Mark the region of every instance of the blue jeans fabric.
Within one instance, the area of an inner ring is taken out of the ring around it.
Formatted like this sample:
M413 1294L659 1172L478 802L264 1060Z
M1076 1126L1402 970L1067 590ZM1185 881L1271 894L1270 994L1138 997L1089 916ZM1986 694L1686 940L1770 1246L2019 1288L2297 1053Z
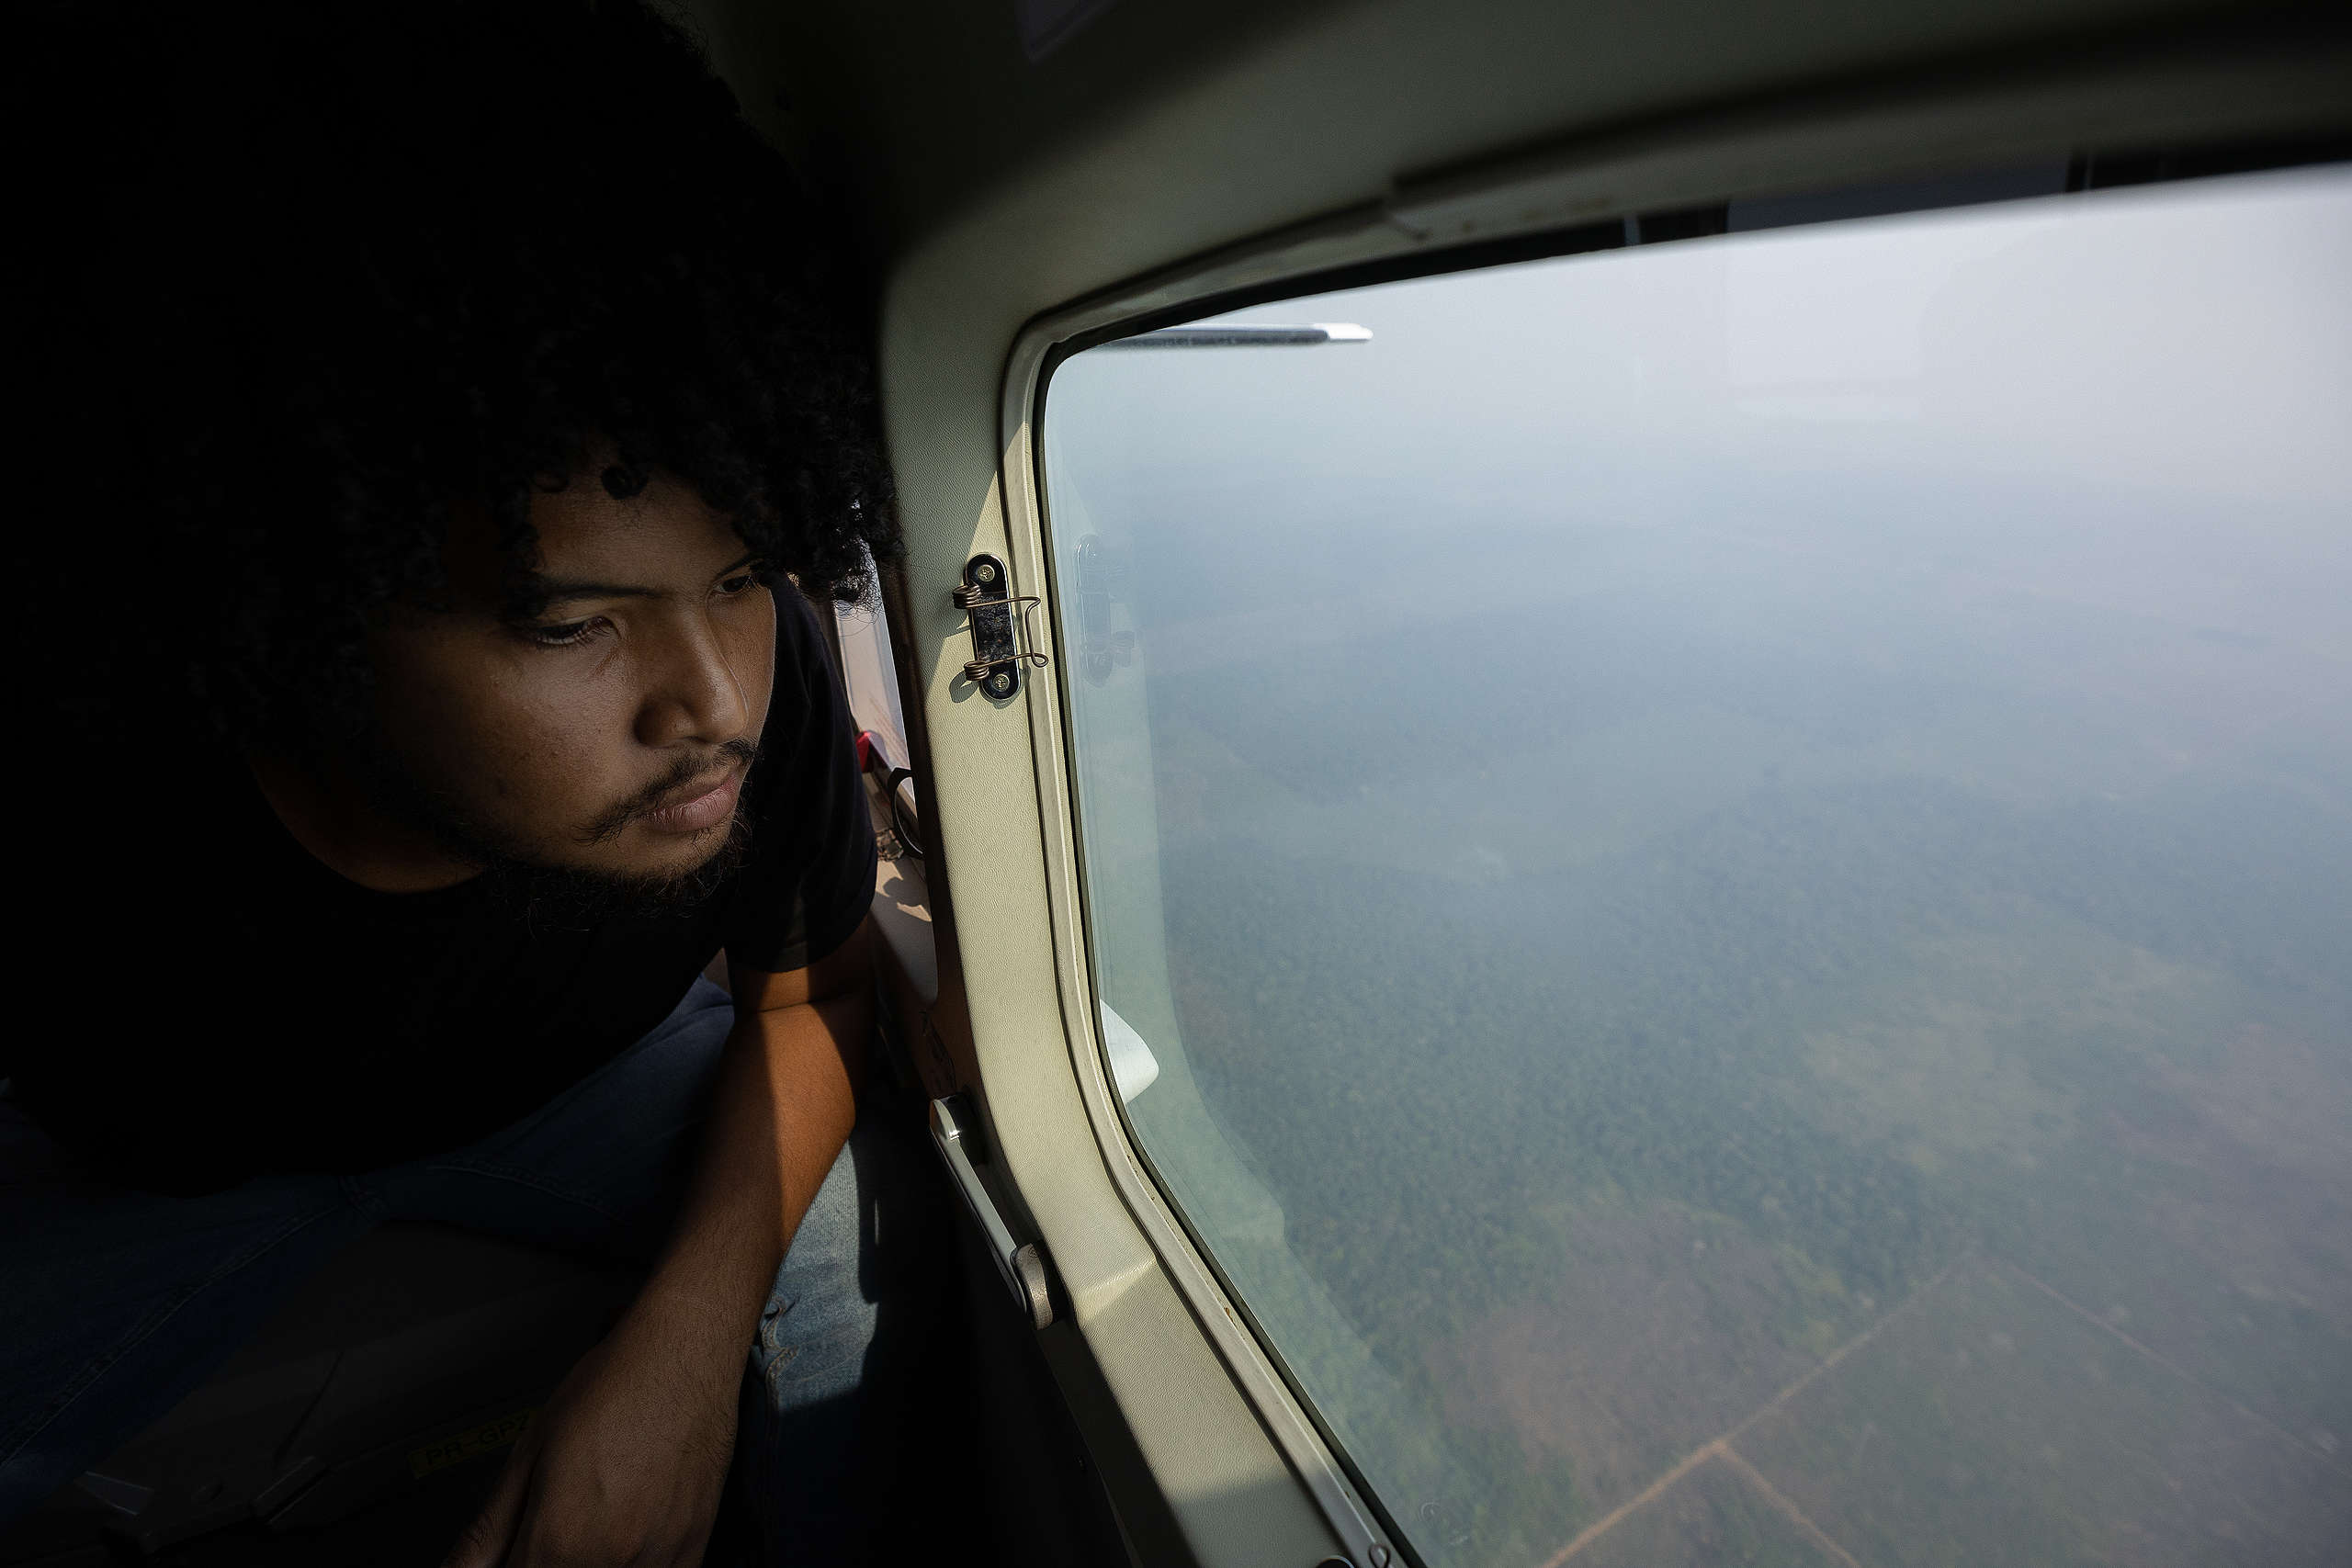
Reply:
M15 1106L0 1099L0 1523L30 1508L176 1403L253 1335L293 1285L375 1225L392 1218L435 1222L615 1260L650 1263L668 1232L692 1168L700 1122L734 1014L725 991L699 979L666 1021L637 1044L530 1116L468 1148L360 1176L271 1176L209 1195L179 1197L119 1188L86 1175ZM911 1393L908 1374L939 1295L928 1278L941 1255L915 1142L881 1124L868 1110L794 1236L749 1351L738 1447L739 1471L769 1561L840 1561L862 1526L851 1512L865 1487L849 1472L887 1451Z

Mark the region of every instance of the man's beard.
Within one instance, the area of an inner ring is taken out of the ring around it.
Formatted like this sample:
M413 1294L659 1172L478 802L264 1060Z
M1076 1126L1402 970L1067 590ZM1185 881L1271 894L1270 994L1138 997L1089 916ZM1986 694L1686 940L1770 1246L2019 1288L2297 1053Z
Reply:
M739 739L717 747L714 755L736 763L745 777L738 804L721 841L702 862L683 871L650 874L605 871L548 861L497 828L473 818L449 793L422 783L385 746L370 745L355 761L360 782L376 809L430 834L444 850L481 871L474 882L492 907L512 914L534 930L587 930L622 917L683 919L701 909L747 860L751 850L750 773L760 755L755 742ZM707 757L679 777L666 778L602 815L576 840L584 846L608 841L679 784L710 771Z

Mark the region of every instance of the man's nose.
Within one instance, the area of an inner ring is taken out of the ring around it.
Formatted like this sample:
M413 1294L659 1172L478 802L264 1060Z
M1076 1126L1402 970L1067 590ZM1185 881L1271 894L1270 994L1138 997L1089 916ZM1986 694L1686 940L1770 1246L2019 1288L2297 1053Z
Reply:
M698 622L680 628L668 639L639 713L637 739L648 747L665 748L690 741L718 745L747 734L752 723L749 703L731 651L711 626Z

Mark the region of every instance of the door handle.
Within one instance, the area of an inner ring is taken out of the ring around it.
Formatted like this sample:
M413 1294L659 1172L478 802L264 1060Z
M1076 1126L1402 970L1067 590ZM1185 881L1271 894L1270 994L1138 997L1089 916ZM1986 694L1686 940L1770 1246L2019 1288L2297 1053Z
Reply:
M1053 1320L1046 1261L1041 1242L1017 1244L995 1201L983 1183L972 1156L975 1123L961 1094L934 1099L930 1105L931 1135L969 1212L980 1228L990 1257L1014 1301L1037 1330L1046 1328Z

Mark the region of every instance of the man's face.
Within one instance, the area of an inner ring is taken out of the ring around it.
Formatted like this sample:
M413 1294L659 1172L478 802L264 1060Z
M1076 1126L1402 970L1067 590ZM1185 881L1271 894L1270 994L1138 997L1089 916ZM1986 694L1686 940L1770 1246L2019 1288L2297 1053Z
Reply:
M545 606L528 621L510 618L490 517L478 508L459 511L448 552L453 606L447 611L396 610L375 647L379 740L407 807L469 857L583 874L594 878L658 886L690 875L728 845L741 785L766 717L774 677L775 607L739 536L688 489L659 474L633 499L614 500L593 475L532 502Z

